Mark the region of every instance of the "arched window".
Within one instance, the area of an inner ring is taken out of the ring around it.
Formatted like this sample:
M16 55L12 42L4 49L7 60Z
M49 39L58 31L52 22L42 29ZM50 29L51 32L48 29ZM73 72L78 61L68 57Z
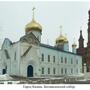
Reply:
M14 60L16 60L16 53L15 51Z
M65 68L65 74L67 74L67 68Z
M48 55L48 62L50 62L50 55Z
M63 57L61 57L61 63L63 63Z
M44 74L44 67L42 67L42 74Z
M65 56L65 65L67 62L67 58Z
M57 69L53 68L53 74L56 74L56 70Z
M33 77L33 66L31 65L30 64L27 68L27 77Z
M42 54L42 61L44 61L44 54Z
M50 74L50 68L48 68L48 74Z
M53 61L55 64L55 56L53 56Z
M71 68L71 74L73 74L73 68Z
M63 74L63 68L61 68L61 74Z

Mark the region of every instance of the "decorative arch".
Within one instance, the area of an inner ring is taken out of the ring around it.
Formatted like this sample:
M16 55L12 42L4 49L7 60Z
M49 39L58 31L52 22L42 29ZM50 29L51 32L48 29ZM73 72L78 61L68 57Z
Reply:
M33 66L32 65L28 65L27 70L27 77L33 77Z

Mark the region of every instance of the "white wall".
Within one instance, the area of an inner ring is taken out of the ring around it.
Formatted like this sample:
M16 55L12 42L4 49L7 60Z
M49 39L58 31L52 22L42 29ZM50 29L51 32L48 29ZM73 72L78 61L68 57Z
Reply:
M65 72L65 68L67 68L67 75L73 75L77 74L76 75L82 72L79 70L82 69L82 58L79 56L74 54L63 52L58 51L51 49L43 47L40 47L41 53L43 53L45 58L44 57L44 61L41 61L41 65L40 66L45 68L45 75L47 75L49 76L54 74L53 73L52 71L54 70L52 70L54 66L56 69L56 76L58 76L62 75L61 72L61 68L63 68L64 69L63 73L64 71L63 75L66 75ZM47 72L47 68L50 67L51 73L50 75L48 75L48 73ZM48 57L47 59L48 55L50 55L51 59L49 63L48 61ZM56 60L54 64L53 62L53 56L57 57L56 58L55 60ZM61 57L63 57L64 59L63 58L63 63L61 63ZM67 63L65 64L65 56L67 59ZM73 64L71 64L71 57L73 60ZM71 67L73 69L73 73L71 73ZM78 60L78 64L76 64L76 60ZM76 72L76 69L78 69L78 72Z
M31 48L27 54L26 55L26 56L21 57L20 66L20 75L23 76L27 77L27 68L30 64L31 65L33 66L33 70L34 72L33 73L34 77L40 76L39 73L39 59L40 57L38 55L38 49L40 48L31 44L32 47ZM26 49L24 48L28 46L29 49L30 43L29 46L27 45L25 45L25 43L22 45L21 46L22 49L20 50L24 49ZM22 50L24 51L26 50Z
M65 72L65 68L67 68L67 75L74 75L80 74L82 70L79 69L82 69L82 58L79 56L71 53L63 52L55 50L49 48L43 47L40 46L40 47L30 44L26 43L16 42L16 43L10 46L3 47L2 54L3 52L2 58L1 56L2 60L0 61L4 61L1 63L5 64L4 63L7 65L8 69L7 73L11 75L23 76L27 77L27 69L28 65L32 65L34 69L34 74L33 72L34 77L49 76L47 77L51 76L62 76L61 72L61 68L63 68L64 69L63 74L64 75L66 75ZM3 51L5 47L8 51L10 56L10 59L7 60L5 57L5 55ZM27 50L30 45L32 46L28 53L24 57L22 56L25 51ZM42 75L42 67L46 68L45 69L44 75ZM54 75L53 72L53 68L56 68L56 74ZM44 55L44 61L42 61L42 52ZM48 55L50 55L50 62L48 62ZM48 74L47 69L50 68L50 74ZM67 58L67 62L65 65L65 56ZM55 56L55 62L53 62L53 56ZM63 57L63 63L61 63L61 57ZM73 64L71 64L71 57L73 60ZM72 74L71 71L71 67L74 71ZM76 64L76 60L78 59L78 64ZM15 51L16 53L16 61L15 58ZM78 74L76 71L78 68Z

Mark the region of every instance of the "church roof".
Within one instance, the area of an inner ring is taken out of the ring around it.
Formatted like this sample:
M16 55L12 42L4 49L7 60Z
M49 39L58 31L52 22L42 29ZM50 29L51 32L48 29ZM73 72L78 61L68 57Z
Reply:
M58 51L67 53L80 56L80 55L77 54L69 51L65 51L53 46L44 44L41 43L40 46L43 47L51 49Z
M41 33L42 29L42 26L34 20L31 21L31 22L26 25L26 32L34 30L36 31L40 31Z

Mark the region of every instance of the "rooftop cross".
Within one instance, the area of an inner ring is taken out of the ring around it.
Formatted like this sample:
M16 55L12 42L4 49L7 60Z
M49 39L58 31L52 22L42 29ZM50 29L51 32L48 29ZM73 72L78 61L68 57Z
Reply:
M75 43L75 36L73 39L73 43Z
M36 8L34 6L32 10L33 12L32 20L34 20L34 12Z
M82 26L80 26L80 30L82 30Z
M60 35L62 35L62 25L60 25Z

